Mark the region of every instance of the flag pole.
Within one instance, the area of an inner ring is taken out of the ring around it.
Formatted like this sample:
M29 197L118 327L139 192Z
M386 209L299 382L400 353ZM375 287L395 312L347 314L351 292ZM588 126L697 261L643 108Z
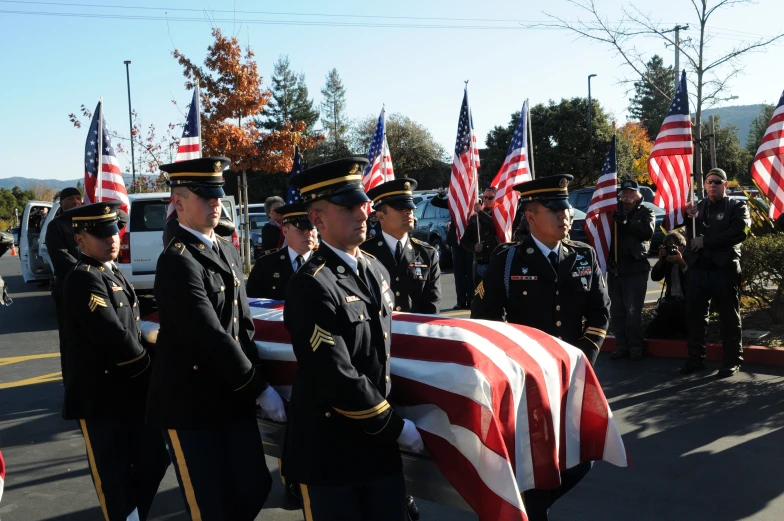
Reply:
M479 191L478 170L476 166L474 155L473 140L474 134L472 115L467 96L467 87L469 80L465 80L465 94L468 113L468 120L470 133L469 146L469 156L471 159L471 165L473 172L476 189L476 199L477 205L479 200ZM477 225L477 242L481 242L481 237L479 217L479 213L477 211L477 217L476 221Z
M617 223L613 218L613 223L614 237L613 241L614 249L614 256L616 270L618 267L618 253L617 230ZM613 151L615 156L613 159L616 166L616 184L617 182L617 141ZM613 139L616 140L616 122L614 121L612 122L613 134Z
M531 180L535 179L534 162L534 152L532 130L531 121L529 100L527 98L525 102L526 109L526 113L528 136L529 144L528 149L528 153L531 176Z
M199 141L199 149L198 153L200 159L203 155L202 152L203 144L203 140L201 130L201 122L200 99L200 91L199 87L198 78L195 86L196 92L196 101L197 129Z
M98 111L99 111L98 118L98 151L96 169L97 169L96 178L96 194L94 194L94 202L102 202L102 182L103 178L102 165L103 135L103 121L102 98L99 98Z
M380 163L383 182L387 182L386 157L386 147L387 143L386 138L386 131L385 108L385 104L382 104L382 113L381 113L383 133L382 132L381 154Z

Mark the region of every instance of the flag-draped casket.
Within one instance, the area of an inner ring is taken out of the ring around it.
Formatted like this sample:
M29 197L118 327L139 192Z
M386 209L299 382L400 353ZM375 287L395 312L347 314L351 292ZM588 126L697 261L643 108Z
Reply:
M395 312L392 323L392 400L398 413L415 422L438 468L483 521L526 520L521 492L533 488L555 488L560 484L559 471L586 461L603 460L624 467L628 463L621 436L595 374L581 351L534 328L497 322ZM289 398L297 363L283 319L283 304L277 301L249 299L256 329L255 341L263 361L263 373L284 398ZM154 315L143 322L144 337L154 343L158 327Z

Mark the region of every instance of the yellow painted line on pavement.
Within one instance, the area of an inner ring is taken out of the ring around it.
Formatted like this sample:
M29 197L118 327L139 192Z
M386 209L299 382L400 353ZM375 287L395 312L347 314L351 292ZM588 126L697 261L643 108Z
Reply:
M455 311L451 311L442 313L439 313L444 316L456 317L459 316L466 316L470 315L470 310L459 310Z
M60 381L62 378L62 374L60 370L58 372L42 375L22 380L4 383L0 383L0 389L4 389L16 387L32 385L50 382Z
M9 365L11 364L24 362L32 360L41 359L60 357L60 353L45 353L43 354L39 354L19 356L12 357L0 358L0 366Z

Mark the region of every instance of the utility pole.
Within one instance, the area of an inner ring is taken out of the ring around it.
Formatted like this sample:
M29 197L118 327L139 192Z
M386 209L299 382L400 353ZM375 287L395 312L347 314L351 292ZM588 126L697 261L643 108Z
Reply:
M714 115L709 116L709 133L710 131L709 143L711 163L711 169L718 167L717 163L716 148L716 139L714 123Z
M588 122L589 144L589 156L588 179L592 181L593 163L593 144L592 121L592 113L591 86L591 78L598 76L595 74L590 74L588 77Z
M689 28L688 24L683 26L679 25L676 25L673 30L675 34L674 43L675 41L674 50L675 54L674 59L674 92L677 92L678 87L679 83L680 73L679 57L680 49L680 30L688 30Z
M130 87L129 70L130 60L125 60L124 63L126 67L127 87L128 95L129 117L131 148L132 177L132 188L135 193L136 182L135 171L134 149L133 130L132 113L131 96Z

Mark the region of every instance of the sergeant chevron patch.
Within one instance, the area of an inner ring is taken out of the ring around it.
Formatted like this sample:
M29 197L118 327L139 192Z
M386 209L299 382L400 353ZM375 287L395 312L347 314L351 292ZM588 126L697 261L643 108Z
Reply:
M477 287L475 293L475 295L479 295L480 298L483 298L485 293L485 290L483 284L483 280Z
M88 306L91 312L94 312L99 306L104 308L108 307L105 301L102 297L96 296L95 294L91 294Z
M322 328L317 324L316 324L312 335L310 340L311 346L314 352L315 352L322 343L330 345L336 345L332 334Z

